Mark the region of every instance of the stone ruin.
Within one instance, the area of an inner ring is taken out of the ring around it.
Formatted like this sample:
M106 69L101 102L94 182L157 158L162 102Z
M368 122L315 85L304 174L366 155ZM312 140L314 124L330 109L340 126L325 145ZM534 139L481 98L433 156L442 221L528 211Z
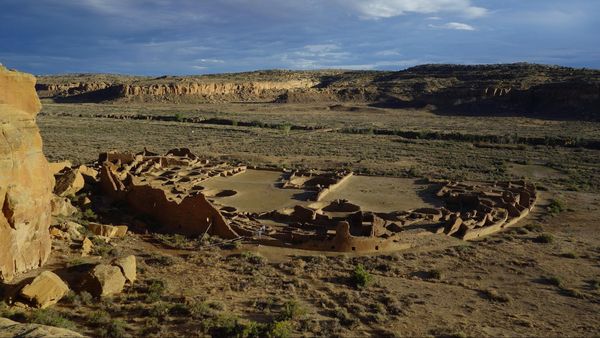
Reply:
M166 231L179 233L187 235L200 235L206 233L226 238L234 238L238 235L229 225L227 221L223 216L206 198L198 189L200 182L215 176L231 176L245 171L247 167L241 165L233 166L226 163L213 164L206 160L201 160L186 148L170 150L164 157L145 151L138 154L104 153L100 155L100 179L101 187L105 194L118 201L125 201L134 212L149 216L158 222Z
M314 201L320 201L330 192L343 184L346 180L354 174L348 171L324 172L303 171L292 171L282 184L282 188L287 189L300 189L310 191L314 191L314 195L309 198Z
M347 172L328 173L290 172L279 188L303 189L315 192L310 205L258 213L239 212L232 206L221 206L210 201L210 196L199 183L216 176L230 176L245 172L246 166L238 164L214 163L199 158L187 149L175 149L162 156L145 151L139 154L105 153L100 156L100 181L103 191L116 200L125 201L133 211L152 218L162 225L163 231L192 235L215 235L228 239L244 237L257 243L313 250L348 252L371 252L403 249L411 246L415 239L422 236L440 234L471 240L496 232L513 225L526 216L535 205L537 194L534 185L524 181L480 183L461 183L445 181L429 182L438 188L436 197L445 203L445 207L419 209L383 213L367 211L345 200L321 202L323 196L343 183L353 173ZM226 190L222 193L236 194L235 191Z

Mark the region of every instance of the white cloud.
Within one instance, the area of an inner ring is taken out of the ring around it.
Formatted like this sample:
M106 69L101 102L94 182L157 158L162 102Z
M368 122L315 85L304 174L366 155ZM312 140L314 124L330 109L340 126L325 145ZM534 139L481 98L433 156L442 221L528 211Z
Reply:
M472 26L464 23L454 22L450 22L442 25L436 25L430 24L429 27L439 29L459 30L470 31L476 31L475 27Z
M207 59L204 58L196 60L201 63L203 63L220 64L225 63L225 61L220 59Z
M308 52L317 54L326 53L338 50L341 48L338 45L334 44L316 44L312 45L307 45L302 48Z
M356 11L364 18L374 19L394 17L408 13L433 14L443 12L451 12L460 14L469 17L481 17L487 14L487 9L481 7L473 6L470 0L367 0L337 0L342 6L346 6Z

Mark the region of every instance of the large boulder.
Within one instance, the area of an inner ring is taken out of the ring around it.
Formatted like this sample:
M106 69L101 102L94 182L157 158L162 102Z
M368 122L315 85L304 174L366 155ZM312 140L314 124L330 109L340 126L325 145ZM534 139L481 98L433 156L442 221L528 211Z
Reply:
M76 213L77 209L73 206L68 198L59 196L53 195L51 201L51 212L52 216L61 216L68 217Z
M69 288L65 282L56 274L50 271L45 271L39 275L29 284L24 287L20 292L20 296L26 300L32 305L39 308L44 308L56 304L69 290Z
M84 188L85 184L84 178L79 169L64 168L62 171L55 175L56 183L54 190L54 194L61 197L72 196Z
M121 269L117 266L103 264L99 264L90 271L84 282L84 289L93 295L98 297L111 295L121 293L127 280L123 275Z
M0 65L0 241L0 280L6 281L12 279L16 273L23 272L40 266L47 260L51 249L51 242L48 230L51 222L51 208L50 203L54 181L47 161L42 151L42 140L36 122L36 116L41 106L35 91L35 78L30 75L8 70Z
M128 283L132 284L135 282L137 273L136 257L133 255L128 256L120 258L114 260L113 265L119 267L121 270Z
M67 329L37 324L25 323L20 323L4 318L0 318L0 337L7 338L65 338L84 337L83 335Z

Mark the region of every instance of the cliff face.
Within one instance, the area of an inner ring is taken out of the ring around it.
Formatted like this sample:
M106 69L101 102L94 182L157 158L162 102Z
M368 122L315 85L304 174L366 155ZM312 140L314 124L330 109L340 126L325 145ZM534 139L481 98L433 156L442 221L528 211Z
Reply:
M47 260L51 247L49 229L51 213L50 206L51 196L54 180L42 151L42 141L36 123L36 116L41 106L34 89L35 78L30 75L7 70L0 65L0 240L0 280L9 280L17 273L38 267Z
M469 114L513 113L523 115L542 115L552 117L567 117L600 118L597 113L600 109L600 71L528 64L469 66L447 65L424 65L397 72L367 71L317 71L311 72L273 71L186 77L171 77L151 78L92 75L69 77L45 77L38 86L40 95L64 102L93 102L112 101L135 102L177 102L200 103L229 102L270 102L285 103L348 102L365 103L380 107L417 108L428 106L432 110L442 113Z
M233 101L272 101L281 94L287 91L292 90L309 88L317 84L317 82L306 80L291 80L287 81L229 82L197 83L199 82L185 83L153 84L128 84L119 86L119 97L128 101L193 100L210 102Z

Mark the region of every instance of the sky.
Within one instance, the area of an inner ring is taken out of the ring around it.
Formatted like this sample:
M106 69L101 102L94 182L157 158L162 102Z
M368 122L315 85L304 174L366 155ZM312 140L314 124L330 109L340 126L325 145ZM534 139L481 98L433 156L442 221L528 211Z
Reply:
M321 69L325 68L379 70L397 70L420 64L435 63L479 64L525 62L600 69L600 0L0 0L0 64L38 75L66 73L114 73L159 76L249 71L263 69Z

